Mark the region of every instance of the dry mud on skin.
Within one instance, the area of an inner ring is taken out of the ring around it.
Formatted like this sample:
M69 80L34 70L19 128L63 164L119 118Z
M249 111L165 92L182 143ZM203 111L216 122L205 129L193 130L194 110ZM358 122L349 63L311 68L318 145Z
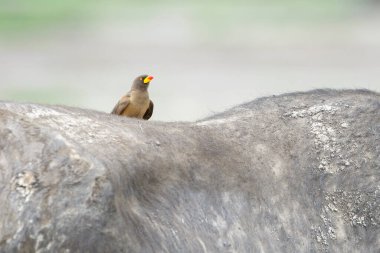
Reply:
M0 219L0 252L288 252L380 252L380 212L379 201L380 185L380 97L378 93L361 90L336 91L332 90L318 90L304 93L295 93L259 99L233 108L223 113L193 123L142 121L76 108L5 102L0 103Z

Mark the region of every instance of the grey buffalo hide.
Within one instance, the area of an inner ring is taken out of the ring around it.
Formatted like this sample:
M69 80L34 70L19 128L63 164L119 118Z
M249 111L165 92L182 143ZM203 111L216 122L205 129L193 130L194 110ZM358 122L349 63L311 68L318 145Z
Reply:
M259 99L197 122L167 122L144 121L75 108L0 101L0 252L210 252L380 252L380 94L362 90L335 91L331 90L317 90L305 93L296 93Z

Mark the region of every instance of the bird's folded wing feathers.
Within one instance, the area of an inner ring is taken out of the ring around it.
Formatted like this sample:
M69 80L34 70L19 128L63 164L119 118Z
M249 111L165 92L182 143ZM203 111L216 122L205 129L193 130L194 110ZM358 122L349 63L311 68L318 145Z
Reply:
M150 117L151 119L151 117L153 113L154 105L151 99L150 102L150 103L148 108L143 117L143 119L148 120Z
M116 105L112 111L111 114L114 114L121 115L123 112L127 107L130 101L130 96L128 95L124 96L123 96Z

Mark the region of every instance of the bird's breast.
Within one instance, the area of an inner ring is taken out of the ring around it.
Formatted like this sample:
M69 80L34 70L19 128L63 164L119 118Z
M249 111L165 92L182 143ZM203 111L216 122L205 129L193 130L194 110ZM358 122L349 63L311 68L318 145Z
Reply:
M137 91L132 91L131 93L129 105L128 106L124 113L126 116L133 117L142 118L149 107L150 100L147 92Z
M144 105L148 104L149 107L149 96L148 92L137 91L133 91L131 92L130 103L137 105Z

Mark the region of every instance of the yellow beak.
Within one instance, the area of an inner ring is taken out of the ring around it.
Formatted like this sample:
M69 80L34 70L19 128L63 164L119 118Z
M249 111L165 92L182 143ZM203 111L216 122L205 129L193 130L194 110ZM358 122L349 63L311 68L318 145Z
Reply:
M145 78L143 82L146 84L150 82L153 78L153 76L149 76Z

